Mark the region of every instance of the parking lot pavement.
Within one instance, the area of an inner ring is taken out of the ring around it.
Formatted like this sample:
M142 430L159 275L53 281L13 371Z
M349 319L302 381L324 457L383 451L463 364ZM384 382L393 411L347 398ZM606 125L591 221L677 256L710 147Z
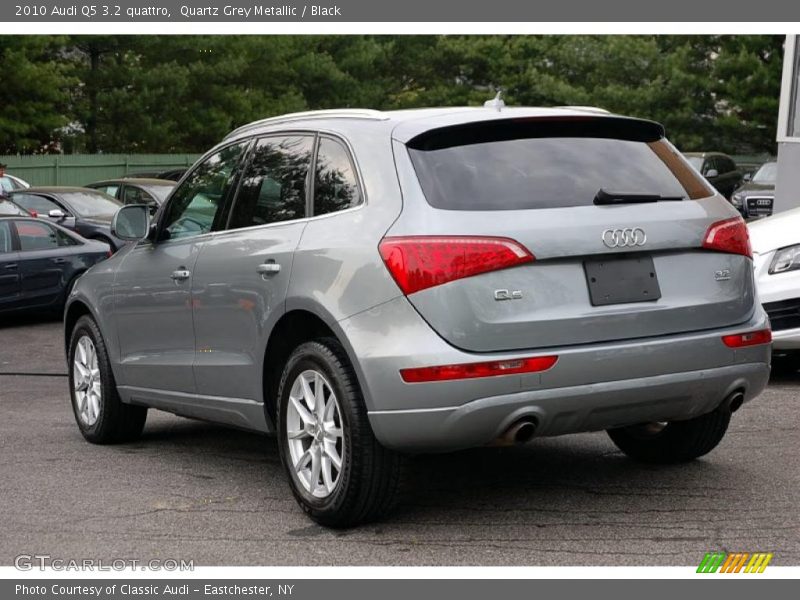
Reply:
M412 460L406 500L388 521L348 531L330 531L311 523L298 509L285 482L274 440L152 411L141 441L119 446L93 446L83 441L75 426L69 405L66 376L0 375L0 564L9 565L17 554L45 553L60 558L193 559L197 565L443 565L696 565L707 550L774 552L773 565L800 565L800 468L800 374L777 377L762 397L737 412L728 435L715 453L684 466L657 467L637 465L618 452L603 433L539 440L524 448L478 450ZM65 373L60 322L15 321L0 324L0 373Z

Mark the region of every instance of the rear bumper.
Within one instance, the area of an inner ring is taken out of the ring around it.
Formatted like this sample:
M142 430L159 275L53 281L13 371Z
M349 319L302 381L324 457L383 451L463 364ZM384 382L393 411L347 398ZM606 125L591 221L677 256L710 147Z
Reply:
M548 436L599 430L645 422L684 420L710 412L734 391L744 391L746 402L758 395L766 385L769 375L769 365L765 363L751 363L720 368L643 378L518 393L476 400L457 407L400 411L378 411L370 413L370 420L377 437L388 447L410 451L425 452L446 451L484 445L496 439L519 419L532 419L536 424L535 436Z
M746 402L758 395L768 383L771 348L766 345L731 350L720 341L723 335L768 327L767 316L759 305L749 322L730 328L618 342L508 353L470 353L454 348L439 337L418 314L403 296L339 322L342 337L349 349L365 397L370 421L379 441L390 448L414 452L455 450L489 443L521 416L537 420L537 435L554 435L602 429L647 421L687 419L714 410L732 391L743 390ZM399 374L400 369L428 366L520 358L554 353L560 357L555 366L546 372L429 383L404 383Z

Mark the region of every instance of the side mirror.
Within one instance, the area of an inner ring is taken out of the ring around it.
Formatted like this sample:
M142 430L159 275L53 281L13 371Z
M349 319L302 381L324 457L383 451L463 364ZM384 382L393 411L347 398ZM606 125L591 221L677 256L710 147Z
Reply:
M706 178L713 178L718 177L719 173L717 169L712 168L707 171L705 175Z
M121 207L113 217L111 225L111 234L125 241L138 241L148 236L150 227L150 220L149 207L145 204L132 204Z
M753 174L750 172L746 173L745 173L743 177L744 182L750 182L752 179Z
M60 220L65 218L65 214L62 210L58 209L53 209L48 212L48 216L51 218L58 219Z

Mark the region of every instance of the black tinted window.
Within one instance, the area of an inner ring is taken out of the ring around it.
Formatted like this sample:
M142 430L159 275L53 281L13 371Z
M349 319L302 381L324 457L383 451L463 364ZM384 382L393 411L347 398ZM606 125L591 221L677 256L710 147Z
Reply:
M19 221L16 223L17 233L19 238L21 251L47 250L57 248L59 244L58 238L55 229L42 222L28 221Z
M193 236L205 233L211 230L216 216L227 193L235 177L235 172L247 142L243 142L226 147L207 158L199 164L181 185L176 190L170 200L164 226L169 238L173 239Z
M327 138L321 138L319 145L315 171L314 200L314 215L320 215L346 209L359 205L362 201L353 166L346 148L340 142Z
M614 139L611 132L593 131L591 136L581 136L578 123L570 125L568 136L549 124L551 136L514 137L514 132L503 129L501 139L491 139L491 133L482 130L474 143L468 134L451 135L452 145L428 138L423 145L408 144L410 155L427 200L433 207L456 210L505 210L565 207L591 205L598 191L655 194L664 196L697 198L712 194L672 146L660 138L635 139L634 132L626 139Z
M303 218L306 213L306 181L310 164L313 145L313 138L309 136L289 136L283 137L266 138L258 141L243 177L233 210L229 228L238 228Z

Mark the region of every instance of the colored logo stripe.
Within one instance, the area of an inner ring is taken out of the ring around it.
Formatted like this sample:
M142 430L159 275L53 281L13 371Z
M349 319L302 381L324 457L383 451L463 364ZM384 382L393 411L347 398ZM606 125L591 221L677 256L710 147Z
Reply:
M736 553L728 554L724 552L711 552L706 554L697 569L696 573L738 573L743 571L745 573L763 573L773 556L773 553Z

